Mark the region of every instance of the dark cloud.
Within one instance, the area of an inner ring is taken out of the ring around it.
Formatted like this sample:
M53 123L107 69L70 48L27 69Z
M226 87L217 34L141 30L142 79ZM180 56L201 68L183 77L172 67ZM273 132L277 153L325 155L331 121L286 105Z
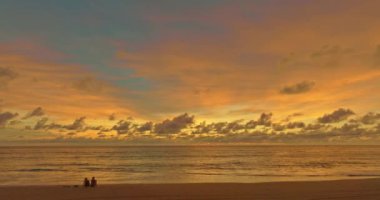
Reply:
M343 132L346 133L351 132L358 129L360 126L360 124L354 123L345 123L342 127L333 129L336 130L338 130Z
M36 122L36 123L33 129L36 130L44 129L46 128L46 124L48 120L49 119L45 117L43 118Z
M185 114L177 116L170 120L171 119L167 119L160 123L155 124L154 129L155 132L159 134L171 134L180 132L183 129L194 123L194 116L191 116L186 113Z
M323 123L333 123L342 121L346 119L350 116L355 114L352 110L348 109L345 109L341 108L337 110L330 114L326 114L323 116L319 118L318 117L318 122Z
M44 128L49 129L62 129L66 126L64 125L63 125L55 123L52 123L44 126L46 127Z
M272 117L272 113L262 113L258 119L256 120L251 120L245 123L244 124L244 120L238 120L231 122L217 122L209 124L206 124L206 122L204 122L195 126L194 129L193 133L198 133L196 134L205 133L209 133L228 134L242 132L249 130L254 129L258 126L271 127L272 123L271 119Z
M286 125L280 124L279 124L275 123L277 124L272 124L272 126L273 130L278 131L284 131L286 129Z
M328 125L317 123L315 124L308 124L308 125L304 127L304 131L313 131L320 130L324 129L328 127Z
M86 125L85 130L95 130L102 131L106 131L108 130L104 127L100 125L101 126L87 126Z
M375 124L379 119L380 121L380 113L375 113L369 112L371 113L368 113L362 117L361 117L360 121L364 124L370 125L371 124Z
M147 122L143 124L138 127L137 129L139 132L152 131L153 129L153 122Z
M227 124L224 130L225 130L226 133L236 132L242 130L246 129L245 128L245 125L241 124L242 120L238 120L228 123Z
M8 83L10 81L14 79L18 76L18 74L10 68L2 67L0 67L0 88L5 87Z
M245 125L245 128L248 129L254 129L257 125L256 121L252 120L248 121Z
M33 128L35 130L40 130L42 129L49 130L72 131L84 131L91 130L106 131L107 129L102 126L88 126L85 122L86 117L81 117L77 119L76 119L70 124L62 125L64 124L52 123L48 124L48 119L49 118L45 117L37 121Z
M65 135L72 136L73 136L77 134L76 132L70 132Z
M286 86L280 90L281 95L282 94L291 95L303 93L309 92L315 85L315 82L311 81L302 81L304 82L297 83L293 85L290 85Z
M301 131L306 129L306 127L299 132L286 132L282 131L287 126L281 125L280 131L268 130L258 130L251 132L243 132L239 134L220 134L216 136L211 136L199 137L195 138L195 141L220 142L244 142L267 143L298 143L296 144L305 143L311 143L315 144L318 143L322 144L331 143L336 143L351 142L355 143L360 142L364 140L369 140L380 141L380 131L376 130L369 129L365 129L361 128L360 124L353 124L347 123L342 126L330 129L326 128L329 126L318 124L318 127L312 127L316 130L309 129L308 131ZM310 128L312 126L306 126Z
M94 93L98 93L103 91L105 87L105 83L101 81L91 77L88 77L84 78L75 82L74 81L73 87L76 89L86 92Z
M194 129L192 133L194 134L207 133L211 132L212 130L211 126L210 126L204 121L205 122L201 122L200 124L194 126Z
M113 113L107 118L111 121L117 120L116 119L116 115L117 114Z
M117 124L112 127L111 130L113 130L117 131L118 134L125 134L131 132L135 126L131 121L120 120Z
M73 123L69 125L63 126L65 128L69 130L84 130L86 126L85 121L86 117L81 117L73 121Z
M287 129L304 128L305 127L305 123L303 122L289 122L286 126Z
M210 133L212 132L220 134L230 134L234 133L239 132L246 129L246 126L243 122L242 124L242 120L235 120L237 121L227 122L220 122L212 123L208 125L205 122L196 126L196 131L193 133Z
M227 122L220 122L216 123L212 123L210 126L212 129L213 130L217 133L220 133L225 132L224 129L227 125L229 123Z
M18 113L4 112L2 113L0 113L0 127L1 127L5 126L8 122L8 121L13 119L14 118L18 116Z
M257 122L257 125L268 126L268 128L271 124L272 123L271 120L273 114L271 113L262 113L260 117Z
M45 115L45 114L44 110L40 107L35 108L33 111L32 111L25 115L26 116L22 119L25 119L33 117L37 117Z
M274 123L272 125L273 130L278 131L283 131L287 129L293 129L300 128L304 128L305 126L304 122L290 122L286 124L282 124Z
M0 67L0 78L4 78L13 79L17 77L17 73L15 72L10 68Z

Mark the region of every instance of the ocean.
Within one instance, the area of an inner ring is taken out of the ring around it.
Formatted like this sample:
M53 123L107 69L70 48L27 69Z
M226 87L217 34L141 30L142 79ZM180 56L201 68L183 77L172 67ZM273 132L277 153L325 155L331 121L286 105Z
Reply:
M327 180L380 177L380 146L130 146L128 147L0 147L0 185L80 185L84 177L90 178L95 176L100 184L139 183L195 183L218 182L240 182L244 183L282 181L319 180Z

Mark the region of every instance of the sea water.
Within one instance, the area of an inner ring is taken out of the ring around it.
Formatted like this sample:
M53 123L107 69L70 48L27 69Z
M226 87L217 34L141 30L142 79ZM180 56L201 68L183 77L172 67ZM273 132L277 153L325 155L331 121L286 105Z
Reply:
M143 183L195 183L218 182L240 182L244 183L281 181L318 180L328 180L358 178L370 178L380 176L380 146L219 146L168 146L86 147L0 147L0 185L34 185L81 184L84 177L90 178L95 176L100 184Z

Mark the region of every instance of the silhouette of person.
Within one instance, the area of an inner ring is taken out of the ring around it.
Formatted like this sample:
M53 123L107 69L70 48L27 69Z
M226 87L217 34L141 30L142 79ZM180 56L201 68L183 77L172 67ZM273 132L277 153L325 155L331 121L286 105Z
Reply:
M90 182L87 177L85 178L83 183L84 187L89 187L90 186Z
M97 181L94 176L93 178L92 176L91 183L91 187L96 187L97 185Z

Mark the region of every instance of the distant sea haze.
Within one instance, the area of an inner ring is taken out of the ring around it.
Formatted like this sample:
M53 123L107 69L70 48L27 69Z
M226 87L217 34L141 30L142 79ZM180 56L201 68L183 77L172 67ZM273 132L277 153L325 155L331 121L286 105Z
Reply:
M260 182L283 181L312 180L329 180L376 177L380 176L380 146L137 146L131 147L0 147L0 185L72 185L81 184L84 177L90 178L94 175L100 184L137 183L193 183L216 182Z

